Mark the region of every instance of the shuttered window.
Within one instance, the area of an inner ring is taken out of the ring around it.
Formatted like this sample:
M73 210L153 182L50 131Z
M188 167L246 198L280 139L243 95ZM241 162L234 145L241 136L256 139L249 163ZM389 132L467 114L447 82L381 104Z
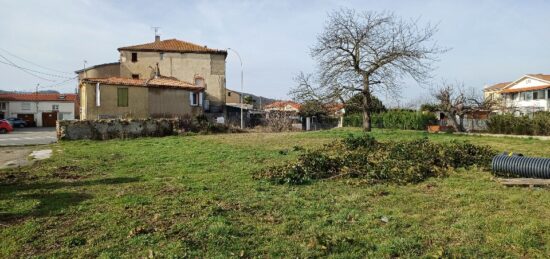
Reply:
M117 106L120 107L128 107L128 88L118 88L117 91Z

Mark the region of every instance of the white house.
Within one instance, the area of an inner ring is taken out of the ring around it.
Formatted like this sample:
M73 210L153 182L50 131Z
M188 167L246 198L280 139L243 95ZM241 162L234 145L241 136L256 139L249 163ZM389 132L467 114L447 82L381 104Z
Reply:
M550 111L550 75L540 74L528 74L523 76L515 81L503 84L496 92L498 94L502 104L500 108L499 108L501 112L510 112L519 115L524 115L539 111ZM486 99L494 95L486 95ZM486 88L486 92L490 88ZM491 89L492 91L496 89Z
M300 106L300 104L292 101L277 101L272 103L265 106L264 109L266 111L277 111L292 112L296 113L299 112Z
M5 118L16 117L25 120L29 126L48 127L54 127L57 120L74 120L77 109L77 95L73 94L37 93L16 93L14 94L0 94L0 118Z

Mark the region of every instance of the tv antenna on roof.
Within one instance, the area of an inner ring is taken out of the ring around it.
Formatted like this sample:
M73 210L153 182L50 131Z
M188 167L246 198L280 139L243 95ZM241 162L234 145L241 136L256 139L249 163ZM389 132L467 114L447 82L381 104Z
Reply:
M159 36L158 33L158 32L161 27L156 26L152 26L151 29L153 29L155 33L155 36Z

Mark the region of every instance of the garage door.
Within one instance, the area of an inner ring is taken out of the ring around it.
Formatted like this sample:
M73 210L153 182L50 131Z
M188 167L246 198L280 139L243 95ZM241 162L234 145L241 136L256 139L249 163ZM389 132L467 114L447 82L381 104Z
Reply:
M54 127L56 126L57 116L57 112L43 112L42 115L42 126L45 127Z
M17 118L23 119L27 124L27 126L36 126L34 118L34 114L17 114Z

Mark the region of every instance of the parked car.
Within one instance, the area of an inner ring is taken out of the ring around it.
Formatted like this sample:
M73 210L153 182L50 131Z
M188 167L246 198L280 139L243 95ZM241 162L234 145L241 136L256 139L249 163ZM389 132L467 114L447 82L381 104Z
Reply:
M10 123L6 120L0 120L0 133L3 134L8 133L14 130Z
M6 119L12 126L13 127L17 127L22 128L27 126L27 122L24 120L20 118L8 118Z

